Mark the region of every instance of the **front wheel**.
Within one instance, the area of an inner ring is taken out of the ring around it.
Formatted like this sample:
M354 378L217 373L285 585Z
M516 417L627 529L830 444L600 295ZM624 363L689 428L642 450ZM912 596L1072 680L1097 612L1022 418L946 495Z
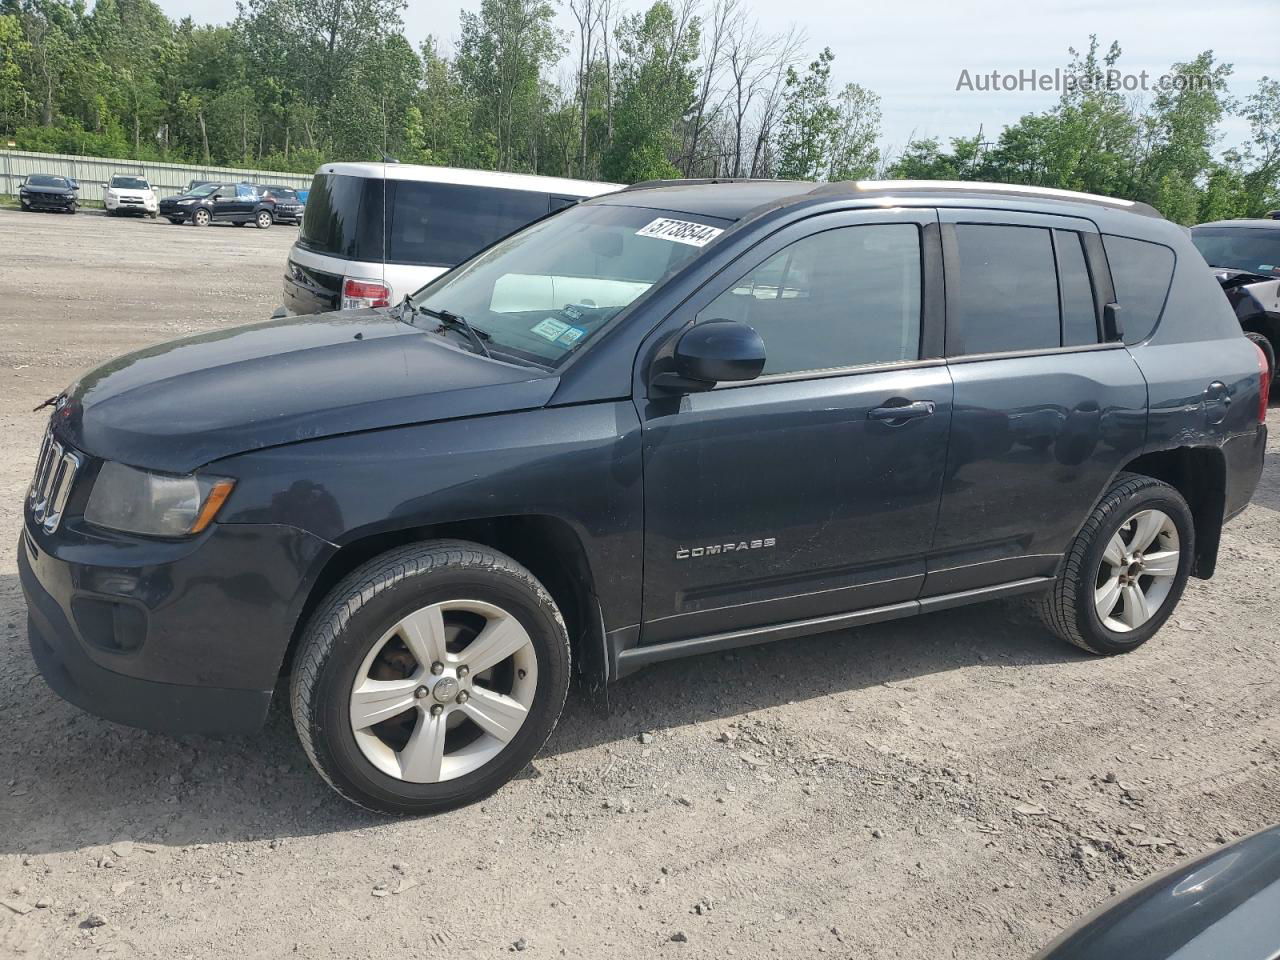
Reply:
M266 229L272 226L273 220L272 214L266 210L262 210L257 213L256 218L256 226L261 229Z
M1151 477L1122 473L1089 516L1064 558L1062 569L1050 592L1041 599L1039 611L1044 622L1059 637L1094 654L1109 655L1131 651L1147 641L1166 622L1181 596L1195 557L1195 530L1190 508L1175 488Z
M191 224L198 227L203 227L208 226L211 220L211 215L208 210L202 209L196 209L191 215Z
M431 814L473 802L497 790L528 764L550 735L562 710L569 682L570 649L564 623L553 599L531 572L506 555L466 541L433 541L389 551L358 568L335 587L308 622L295 663L291 685L292 714L303 747L317 770L336 791L356 804L385 814Z

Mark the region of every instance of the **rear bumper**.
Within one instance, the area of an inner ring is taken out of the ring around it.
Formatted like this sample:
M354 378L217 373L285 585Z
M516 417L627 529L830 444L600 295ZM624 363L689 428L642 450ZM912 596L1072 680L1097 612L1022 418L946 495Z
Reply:
M1247 507L1257 488L1263 471L1268 432L1267 424L1259 424L1254 432L1230 438L1223 445L1226 484L1224 510L1224 520L1230 520Z

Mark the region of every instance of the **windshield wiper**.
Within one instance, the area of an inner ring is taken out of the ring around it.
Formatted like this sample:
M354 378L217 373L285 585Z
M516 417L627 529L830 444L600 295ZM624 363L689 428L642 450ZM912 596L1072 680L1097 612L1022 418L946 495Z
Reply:
M478 330L463 317L445 310L438 310L418 305L413 305L406 295L402 309L407 309L416 314L420 313L440 321L442 329L454 329L462 332L474 346L478 352L491 359L492 355L485 341L492 340L492 336L486 332Z

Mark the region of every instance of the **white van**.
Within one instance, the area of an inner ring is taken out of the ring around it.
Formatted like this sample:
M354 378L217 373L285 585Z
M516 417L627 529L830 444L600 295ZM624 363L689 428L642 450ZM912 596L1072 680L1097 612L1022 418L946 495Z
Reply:
M284 280L285 306L291 313L300 314L392 304L496 241L531 222L579 200L621 189L621 185L537 176L395 163L333 163L323 165L313 177L301 230L288 258Z

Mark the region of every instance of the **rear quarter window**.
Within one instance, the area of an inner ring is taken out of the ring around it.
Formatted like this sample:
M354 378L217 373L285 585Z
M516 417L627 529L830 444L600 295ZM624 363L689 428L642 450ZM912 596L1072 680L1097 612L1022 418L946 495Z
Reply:
M1163 244L1103 234L1103 243L1115 290L1115 298L1121 309L1120 314L1125 344L1136 344L1148 338L1155 329L1164 307L1172 280L1175 261L1174 251Z

